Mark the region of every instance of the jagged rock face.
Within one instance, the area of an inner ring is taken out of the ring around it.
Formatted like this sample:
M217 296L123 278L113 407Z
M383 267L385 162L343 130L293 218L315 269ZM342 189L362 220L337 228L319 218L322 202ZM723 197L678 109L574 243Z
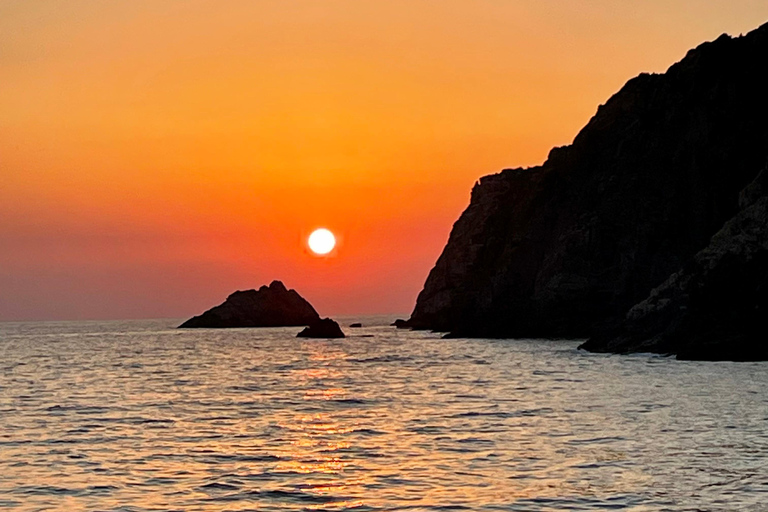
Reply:
M517 337L588 337L596 326L618 323L629 309L703 248L724 223L737 213L739 192L755 178L768 156L768 24L736 40L726 36L698 47L662 75L641 75L631 80L599 110L570 146L554 149L541 167L509 170L481 179L473 190L470 204L454 226L448 243L429 275L408 323L410 327L449 331L455 335Z
M274 281L268 286L263 286L258 290L236 291L229 296L224 303L208 310L201 315L192 318L182 324L181 328L271 327L308 325L319 319L319 315L312 306L293 289L287 290L281 281Z
M345 336L337 322L329 318L324 318L312 322L310 325L297 334L297 337L318 338L345 338Z
M649 298L632 307L619 327L599 333L581 347L589 350L603 352L650 352L675 354L684 359L768 360L768 235L768 168L741 193L740 212L714 235L708 245L680 270L651 292Z

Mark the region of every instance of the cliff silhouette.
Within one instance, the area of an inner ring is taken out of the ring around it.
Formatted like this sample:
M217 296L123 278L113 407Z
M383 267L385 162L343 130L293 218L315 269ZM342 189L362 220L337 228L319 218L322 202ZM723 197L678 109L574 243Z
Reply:
M717 347L702 351L672 343L642 343L633 333L630 310L650 297L652 291L681 272L695 275L704 250L716 242L719 253L744 251L759 254L757 236L717 235L730 220L732 230L751 222L758 233L766 230L766 213L746 204L740 194L754 181L768 160L768 23L737 39L726 35L696 47L663 74L640 74L608 100L568 146L553 149L543 165L525 169L509 169L480 179L473 189L470 204L454 225L448 243L428 276L407 326L448 332L453 336L490 337L593 337L584 348L624 352L638 350L680 354L684 357L717 358ZM735 262L721 272L743 272L765 283L765 260L756 255L747 270ZM720 324L721 332L746 332L749 322L728 321ZM759 308L758 292L742 308ZM703 290L713 285L703 276L699 281ZM738 289L720 287L721 293L738 294ZM694 300L687 306L695 308L701 305Z

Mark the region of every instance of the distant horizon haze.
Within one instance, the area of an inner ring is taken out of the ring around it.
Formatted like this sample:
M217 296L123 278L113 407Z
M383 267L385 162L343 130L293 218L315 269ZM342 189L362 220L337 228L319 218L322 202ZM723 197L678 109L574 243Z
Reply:
M640 72L663 72L693 48L724 33L739 36L768 21L768 2L709 0L618 2L613 0L559 1L424 1L358 2L353 0L228 2L226 9L211 1L73 1L62 3L10 0L0 7L0 321L187 318L220 303L233 291L256 288L277 279L306 298L323 315L363 316L411 309L477 179L505 168L540 165L552 147L568 144L607 99ZM320 226L332 230L339 242L331 257L319 258L307 252L307 235Z

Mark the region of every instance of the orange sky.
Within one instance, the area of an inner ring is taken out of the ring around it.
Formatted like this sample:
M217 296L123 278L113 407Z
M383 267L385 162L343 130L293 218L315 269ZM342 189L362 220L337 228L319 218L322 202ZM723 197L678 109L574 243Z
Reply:
M726 32L737 35L768 21L768 2L745 0L511 0L135 1L65 1L5 0L0 3L0 320L173 317L188 317L222 301L228 293L280 279L303 294L323 314L408 313L478 177L504 168L542 163L551 147L569 143L598 107L627 80L642 71L661 72L697 44ZM327 226L343 239L334 258L314 258L305 251L304 238L317 226Z

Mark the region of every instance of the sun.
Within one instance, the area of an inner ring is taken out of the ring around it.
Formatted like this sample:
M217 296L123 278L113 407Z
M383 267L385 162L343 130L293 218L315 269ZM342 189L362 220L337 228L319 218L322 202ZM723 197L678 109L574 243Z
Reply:
M334 248L336 244L336 239L334 235L330 230L323 228L319 228L311 233L308 239L308 245L312 252L318 255L325 255L331 252Z

